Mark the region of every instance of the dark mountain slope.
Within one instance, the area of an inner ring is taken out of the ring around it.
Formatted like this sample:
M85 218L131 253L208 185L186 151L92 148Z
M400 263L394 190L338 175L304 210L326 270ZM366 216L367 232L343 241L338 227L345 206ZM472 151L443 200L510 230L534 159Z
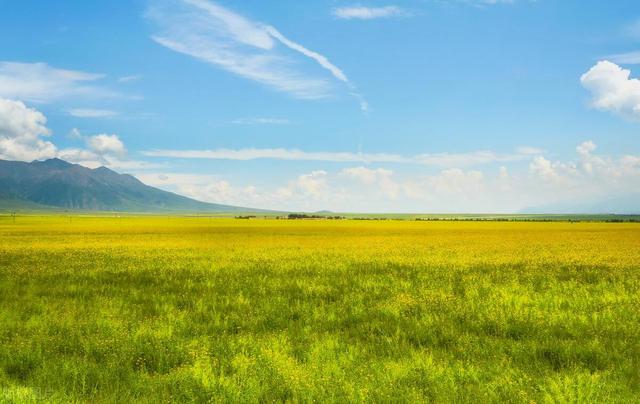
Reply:
M23 206L29 208L40 206L84 210L143 212L168 212L175 211L208 212L260 212L261 210L202 202L149 186L144 184L129 174L119 174L105 167L91 169L58 159L51 159L44 161L35 161L30 163L0 160L0 206Z

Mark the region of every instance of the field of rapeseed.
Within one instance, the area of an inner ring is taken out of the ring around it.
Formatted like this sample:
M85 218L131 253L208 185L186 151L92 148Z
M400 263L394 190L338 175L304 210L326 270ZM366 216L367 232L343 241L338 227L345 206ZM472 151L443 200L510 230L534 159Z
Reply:
M192 218L51 217L0 217L0 402L85 401L97 402L234 401L320 401L633 402L640 396L640 225L631 223L563 223L243 220Z

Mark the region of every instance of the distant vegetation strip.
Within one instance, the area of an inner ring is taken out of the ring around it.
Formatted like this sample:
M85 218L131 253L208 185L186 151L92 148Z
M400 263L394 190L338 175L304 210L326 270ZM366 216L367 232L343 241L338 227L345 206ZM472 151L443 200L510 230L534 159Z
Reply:
M283 220L338 220L381 221L393 220L404 221L476 221L499 222L596 222L619 223L640 223L640 215L606 214L551 214L547 215L537 214L399 214L332 213L323 214L307 213L296 213L268 212L257 214L253 212L170 212L163 213L157 212L126 212L66 210L51 211L35 210L8 210L0 208L0 220L15 219L22 217L53 216L78 217L111 217L115 218L124 217L166 217L203 219L226 218L232 218L246 220L252 219Z

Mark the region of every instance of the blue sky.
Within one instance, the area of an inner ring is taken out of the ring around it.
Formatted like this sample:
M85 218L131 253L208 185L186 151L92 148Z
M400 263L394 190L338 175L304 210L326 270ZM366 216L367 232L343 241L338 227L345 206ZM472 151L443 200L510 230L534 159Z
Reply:
M303 210L433 212L514 212L531 207L560 205L575 202L598 204L617 198L636 198L640 177L640 71L640 5L637 1L519 0L425 0L348 2L340 1L295 2L172 0L22 2L0 0L0 158L28 161L56 156L91 167L102 165L133 174L146 183L203 200L267 208Z

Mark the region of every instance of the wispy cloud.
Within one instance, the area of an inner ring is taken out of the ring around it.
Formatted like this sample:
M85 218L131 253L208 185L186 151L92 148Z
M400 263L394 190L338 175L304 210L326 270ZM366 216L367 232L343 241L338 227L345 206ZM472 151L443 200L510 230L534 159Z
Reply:
M147 12L148 17L157 23L161 31L152 37L155 42L172 50L198 59L245 78L300 99L320 99L332 96L335 92L335 86L326 78L310 75L300 70L295 64L291 56L282 51L278 44L284 45L288 49L313 60L320 66L330 72L335 79L347 85L350 93L357 97L361 97L344 72L323 55L304 46L288 38L273 26L253 21L243 16L223 7L212 1L202 0L176 0L165 3L155 3Z
M71 109L67 111L71 116L82 118L106 118L113 117L119 115L119 112L111 110L99 109L85 109L80 108L76 109Z
M241 125L287 125L291 124L291 120L282 118L262 117L257 118L239 118L232 121L231 123Z
M9 62L0 62L0 96L7 98L25 101L44 103L67 97L105 98L118 96L117 92L92 84L106 76L101 74L89 73L79 71L54 68L44 63L31 63Z
M123 76L118 78L117 81L120 83L126 83L136 81L141 79L143 77L140 75L130 75L126 76Z
M490 6L505 5L510 5L514 4L518 2L523 3L534 3L539 0L434 0L443 3L465 3L473 6L480 7Z
M527 155L538 155L546 153L544 149L528 146L521 146L516 149L516 150L518 154Z
M399 155L389 154L361 154L349 152L310 152L294 149L275 148L271 149L263 149L247 148L245 149L188 150L152 150L143 152L144 155L152 157L191 158L229 160L246 160L266 159L300 161L354 162L404 162L405 158Z
M321 66L330 72L336 79L349 84L349 80L342 70L333 64L324 56L316 52L312 51L297 43L290 40L281 34L278 30L271 26L263 28L273 37L289 48L298 52L316 61Z
M249 160L266 159L296 161L309 161L373 163L396 163L430 165L444 167L459 167L527 159L532 155L519 152L508 154L501 154L490 151L478 151L467 153L452 153L422 154L411 156L405 156L397 154L377 153L329 152L309 152L296 149L275 148L267 149L246 148L242 149L190 150L151 150L142 152L142 154L151 157L159 157L197 159L232 160L245 161Z
M610 55L604 58L618 64L640 64L640 51L635 51L631 52Z
M393 17L408 16L409 13L397 6L391 5L392 6L378 7L368 7L360 6L342 7L334 8L332 12L334 16L340 19L351 20L351 19L368 20Z

